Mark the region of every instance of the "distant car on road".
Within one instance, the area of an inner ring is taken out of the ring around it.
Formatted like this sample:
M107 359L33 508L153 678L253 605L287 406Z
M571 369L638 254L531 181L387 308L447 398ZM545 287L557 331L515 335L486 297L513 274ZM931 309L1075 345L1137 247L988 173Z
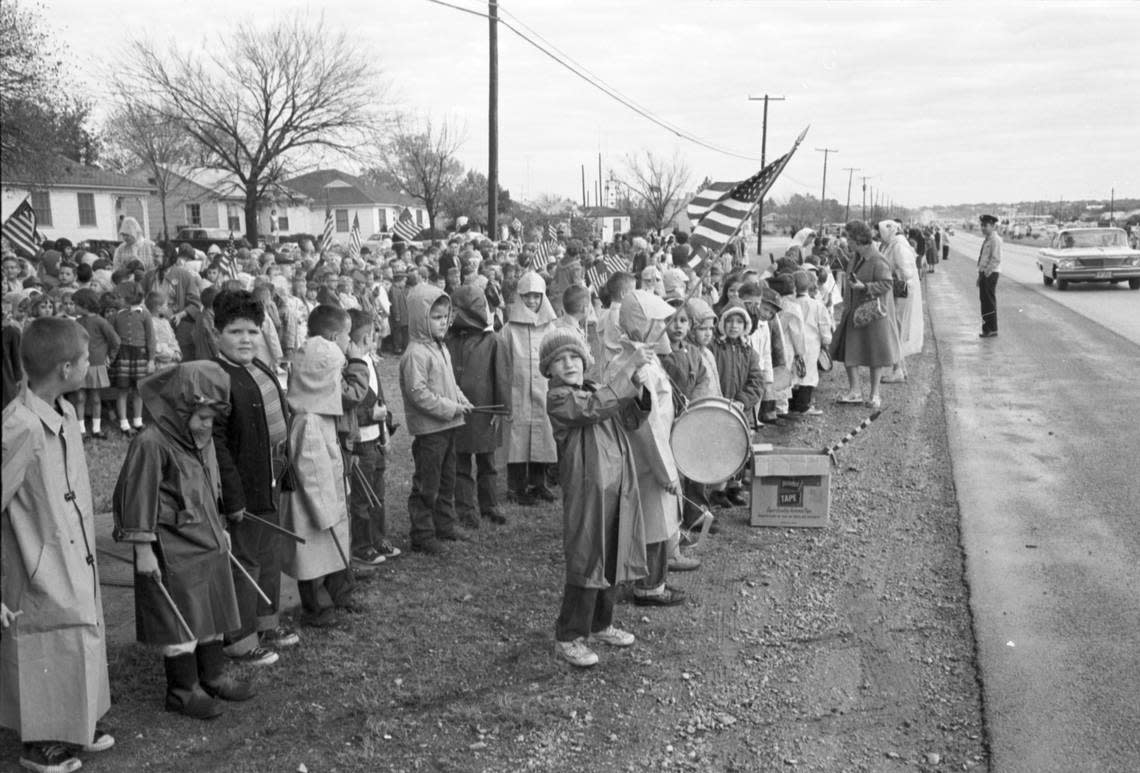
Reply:
M196 249L205 252L212 246L216 245L224 249L235 239L240 238L241 234L235 235L227 229L213 228L187 227L179 229L173 241L177 244L186 242Z
M1049 246L1039 251L1037 262L1046 286L1056 285L1058 290L1066 290L1069 284L1075 282L1099 282L1118 283L1126 280L1131 290L1140 290L1140 250L1130 248L1126 233L1121 228L1066 228L1058 231L1052 238Z

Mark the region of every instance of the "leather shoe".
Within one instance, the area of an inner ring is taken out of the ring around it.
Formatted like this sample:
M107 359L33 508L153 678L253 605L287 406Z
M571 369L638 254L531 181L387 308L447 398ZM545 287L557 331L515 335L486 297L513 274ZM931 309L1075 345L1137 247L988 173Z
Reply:
M666 585L664 591L657 593L642 594L635 591L633 595L633 603L638 606L651 606L666 607L679 605L685 601L686 597L685 591Z

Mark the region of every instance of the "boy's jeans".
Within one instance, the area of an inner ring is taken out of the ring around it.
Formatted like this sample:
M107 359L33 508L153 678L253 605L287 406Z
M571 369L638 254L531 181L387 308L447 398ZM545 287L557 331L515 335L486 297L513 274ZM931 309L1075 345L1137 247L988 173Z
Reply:
M497 476L495 465L494 452L473 454L461 454L457 456L456 465L457 476L455 492L455 508L465 518L477 520L480 515L487 516L497 511L498 507L496 490ZM474 458L475 475L471 465Z
M370 547L378 547L386 536L385 489L386 452L381 448L378 440L356 442L352 456L347 459L355 461L364 477L368 481L381 504L376 507L371 507L361 484L350 476L351 487L349 507L350 511L351 551L355 554Z
M414 437L412 444L414 471L411 491L408 502L411 544L414 548L438 537L456 533L454 505L455 473L455 428L446 430Z

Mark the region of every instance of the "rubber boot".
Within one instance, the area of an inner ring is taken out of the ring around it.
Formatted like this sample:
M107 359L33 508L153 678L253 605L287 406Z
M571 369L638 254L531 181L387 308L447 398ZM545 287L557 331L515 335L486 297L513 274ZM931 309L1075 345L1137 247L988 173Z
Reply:
M226 674L225 669L227 659L223 651L223 642L219 639L208 643L199 643L196 651L198 679L204 692L211 697L233 702L247 701L257 694L251 684Z
M195 653L192 652L173 657L165 657L164 662L167 680L167 689L165 703L167 711L178 712L195 719L212 719L223 713L224 709L222 704L205 693L198 681L198 667Z

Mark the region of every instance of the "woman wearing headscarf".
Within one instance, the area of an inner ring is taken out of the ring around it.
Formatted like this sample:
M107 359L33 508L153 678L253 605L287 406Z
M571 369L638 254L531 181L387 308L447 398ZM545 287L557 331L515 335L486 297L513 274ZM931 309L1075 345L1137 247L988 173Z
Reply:
M883 220L878 226L884 257L889 264L893 275L906 281L907 297L895 298L896 321L900 345L899 357L891 374L883 378L883 382L892 383L904 381L908 378L904 357L921 352L923 339L922 283L916 260L916 254L901 231L901 225L895 220Z
M842 404L859 404L863 402L859 373L859 366L869 367L871 385L868 403L873 409L881 407L879 388L884 369L891 367L899 360L899 345L890 265L873 245L870 227L861 221L851 221L845 226L852 253L847 281L844 288L844 313L831 345L831 356L834 361L844 363L848 380L848 391L837 400ZM861 327L854 325L855 314L860 305L876 299L885 314Z

